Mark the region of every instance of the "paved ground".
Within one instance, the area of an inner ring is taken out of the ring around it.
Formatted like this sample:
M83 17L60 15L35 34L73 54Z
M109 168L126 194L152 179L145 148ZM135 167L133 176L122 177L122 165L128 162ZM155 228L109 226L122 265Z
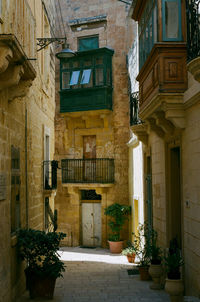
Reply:
M138 275L128 275L127 270L134 267L134 265L128 263L125 256L110 254L108 250L98 248L96 249L74 248L62 248L60 253L62 258L66 263L66 271L64 274L64 278L57 279L55 292L53 301L58 302L109 302L170 302L168 295L162 290L158 291L152 290L148 286L152 283L149 281L140 281ZM30 301L27 291L24 296L20 298L17 302L23 302ZM37 299L36 301L45 301Z

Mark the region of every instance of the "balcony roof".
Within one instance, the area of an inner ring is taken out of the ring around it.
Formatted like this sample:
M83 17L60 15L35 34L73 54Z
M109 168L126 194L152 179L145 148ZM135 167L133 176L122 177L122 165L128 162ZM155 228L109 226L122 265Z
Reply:
M133 10L132 17L135 21L139 21L144 8L147 1L148 0L135 0L132 2L132 6L131 6Z

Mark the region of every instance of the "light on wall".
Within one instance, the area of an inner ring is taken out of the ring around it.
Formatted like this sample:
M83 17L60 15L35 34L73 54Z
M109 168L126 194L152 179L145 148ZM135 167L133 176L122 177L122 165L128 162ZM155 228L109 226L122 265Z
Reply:
M57 42L58 44L62 44L62 50L60 52L56 53L56 57L59 59L69 58L75 56L76 54L75 52L70 49L68 44L66 44L66 38L60 38L54 37L56 38L37 38L37 45L41 47L36 51L39 51L43 49L52 43Z

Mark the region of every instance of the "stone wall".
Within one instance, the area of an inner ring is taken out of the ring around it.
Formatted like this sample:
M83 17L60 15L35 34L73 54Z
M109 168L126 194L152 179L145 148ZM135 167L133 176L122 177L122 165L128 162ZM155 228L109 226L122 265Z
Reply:
M55 111L54 92L54 60L44 68L44 52L52 52L49 46L47 50L36 53L36 31L39 37L43 37L43 25L41 21L45 14L41 1L30 1L31 7L29 7L28 1L3 1L2 19L3 23L0 26L0 33L16 35L22 51L28 58L37 59L30 62L29 66L35 73L34 77L27 82L22 78L28 76L26 68L24 73L14 86L7 88L0 82L0 176L4 183L4 187L1 186L0 210L1 216L0 227L1 231L0 238L1 245L0 262L0 290L1 294L0 301L8 302L15 301L18 296L25 290L23 266L17 255L16 246L17 241L15 232L11 233L11 165L11 147L19 149L20 165L19 175L20 179L20 213L19 211L20 222L19 226L23 228L27 226L31 228L44 229L44 202L43 179L44 141L45 129L48 129L50 136L50 159L53 159L54 151L54 117ZM13 47L13 54L16 55L16 51ZM22 15L22 9L26 11ZM55 199L50 196L51 200ZM36 20L34 16L38 16ZM15 19L13 24L13 16ZM37 73L35 80L33 79Z
M128 191L128 148L126 144L129 140L130 133L129 126L129 105L128 82L126 60L128 49L130 33L128 25L131 21L127 19L128 8L125 4L112 0L68 1L60 1L66 27L68 42L71 49L77 50L77 38L99 34L99 47L110 47L114 49L112 68L113 78L113 111L100 112L102 110L73 113L59 114L59 98L57 95L56 104L56 159L73 158L82 158L83 151L82 135L96 135L96 157L103 158L109 157L115 159L115 184L107 188L100 188L94 185L77 185L74 189L64 188L60 181L56 199L56 206L59 210L59 226L61 230L66 229L70 239L65 243L71 245L76 245L81 244L81 218L80 198L79 194L81 189L90 189L99 190L104 197L102 201L102 245L106 246L107 229L106 220L103 211L106 206L115 202L128 204L129 200ZM86 23L75 27L76 19L85 20L99 16L104 16L104 21L96 23Z

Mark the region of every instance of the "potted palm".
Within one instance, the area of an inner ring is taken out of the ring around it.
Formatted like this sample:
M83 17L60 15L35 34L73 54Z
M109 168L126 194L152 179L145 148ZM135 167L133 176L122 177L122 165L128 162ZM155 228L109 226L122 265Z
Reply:
M26 274L26 283L31 299L38 297L53 299L53 295L55 284L57 278L62 276L62 274L65 270L64 267L64 263L60 260L57 252L59 248L60 241L66 236L64 233L59 233L53 232L45 233L44 231L29 229L22 229L18 231L17 238L18 252L21 259L26 261L25 276Z
M150 245L150 261L149 274L151 275L153 282L150 286L151 289L160 289L162 288L161 284L161 280L162 272L163 272L161 263L162 261L162 251L160 247L158 246L157 241L158 234L157 233L153 228L150 228L150 239L149 237Z
M116 203L115 203L105 208L104 214L110 217L110 219L108 222L111 232L108 237L109 248L110 248L111 253L121 253L122 251L123 245L123 241L121 238L121 232L127 219L131 212L131 207L127 205L123 205Z
M183 284L181 277L180 269L184 262L181 255L181 252L178 246L178 242L176 238L175 238L170 241L170 246L168 250L167 254L165 258L165 263L167 274L167 276L165 286L165 290L170 296L171 301L174 302L178 302L182 300L183 298L183 293L184 289Z

